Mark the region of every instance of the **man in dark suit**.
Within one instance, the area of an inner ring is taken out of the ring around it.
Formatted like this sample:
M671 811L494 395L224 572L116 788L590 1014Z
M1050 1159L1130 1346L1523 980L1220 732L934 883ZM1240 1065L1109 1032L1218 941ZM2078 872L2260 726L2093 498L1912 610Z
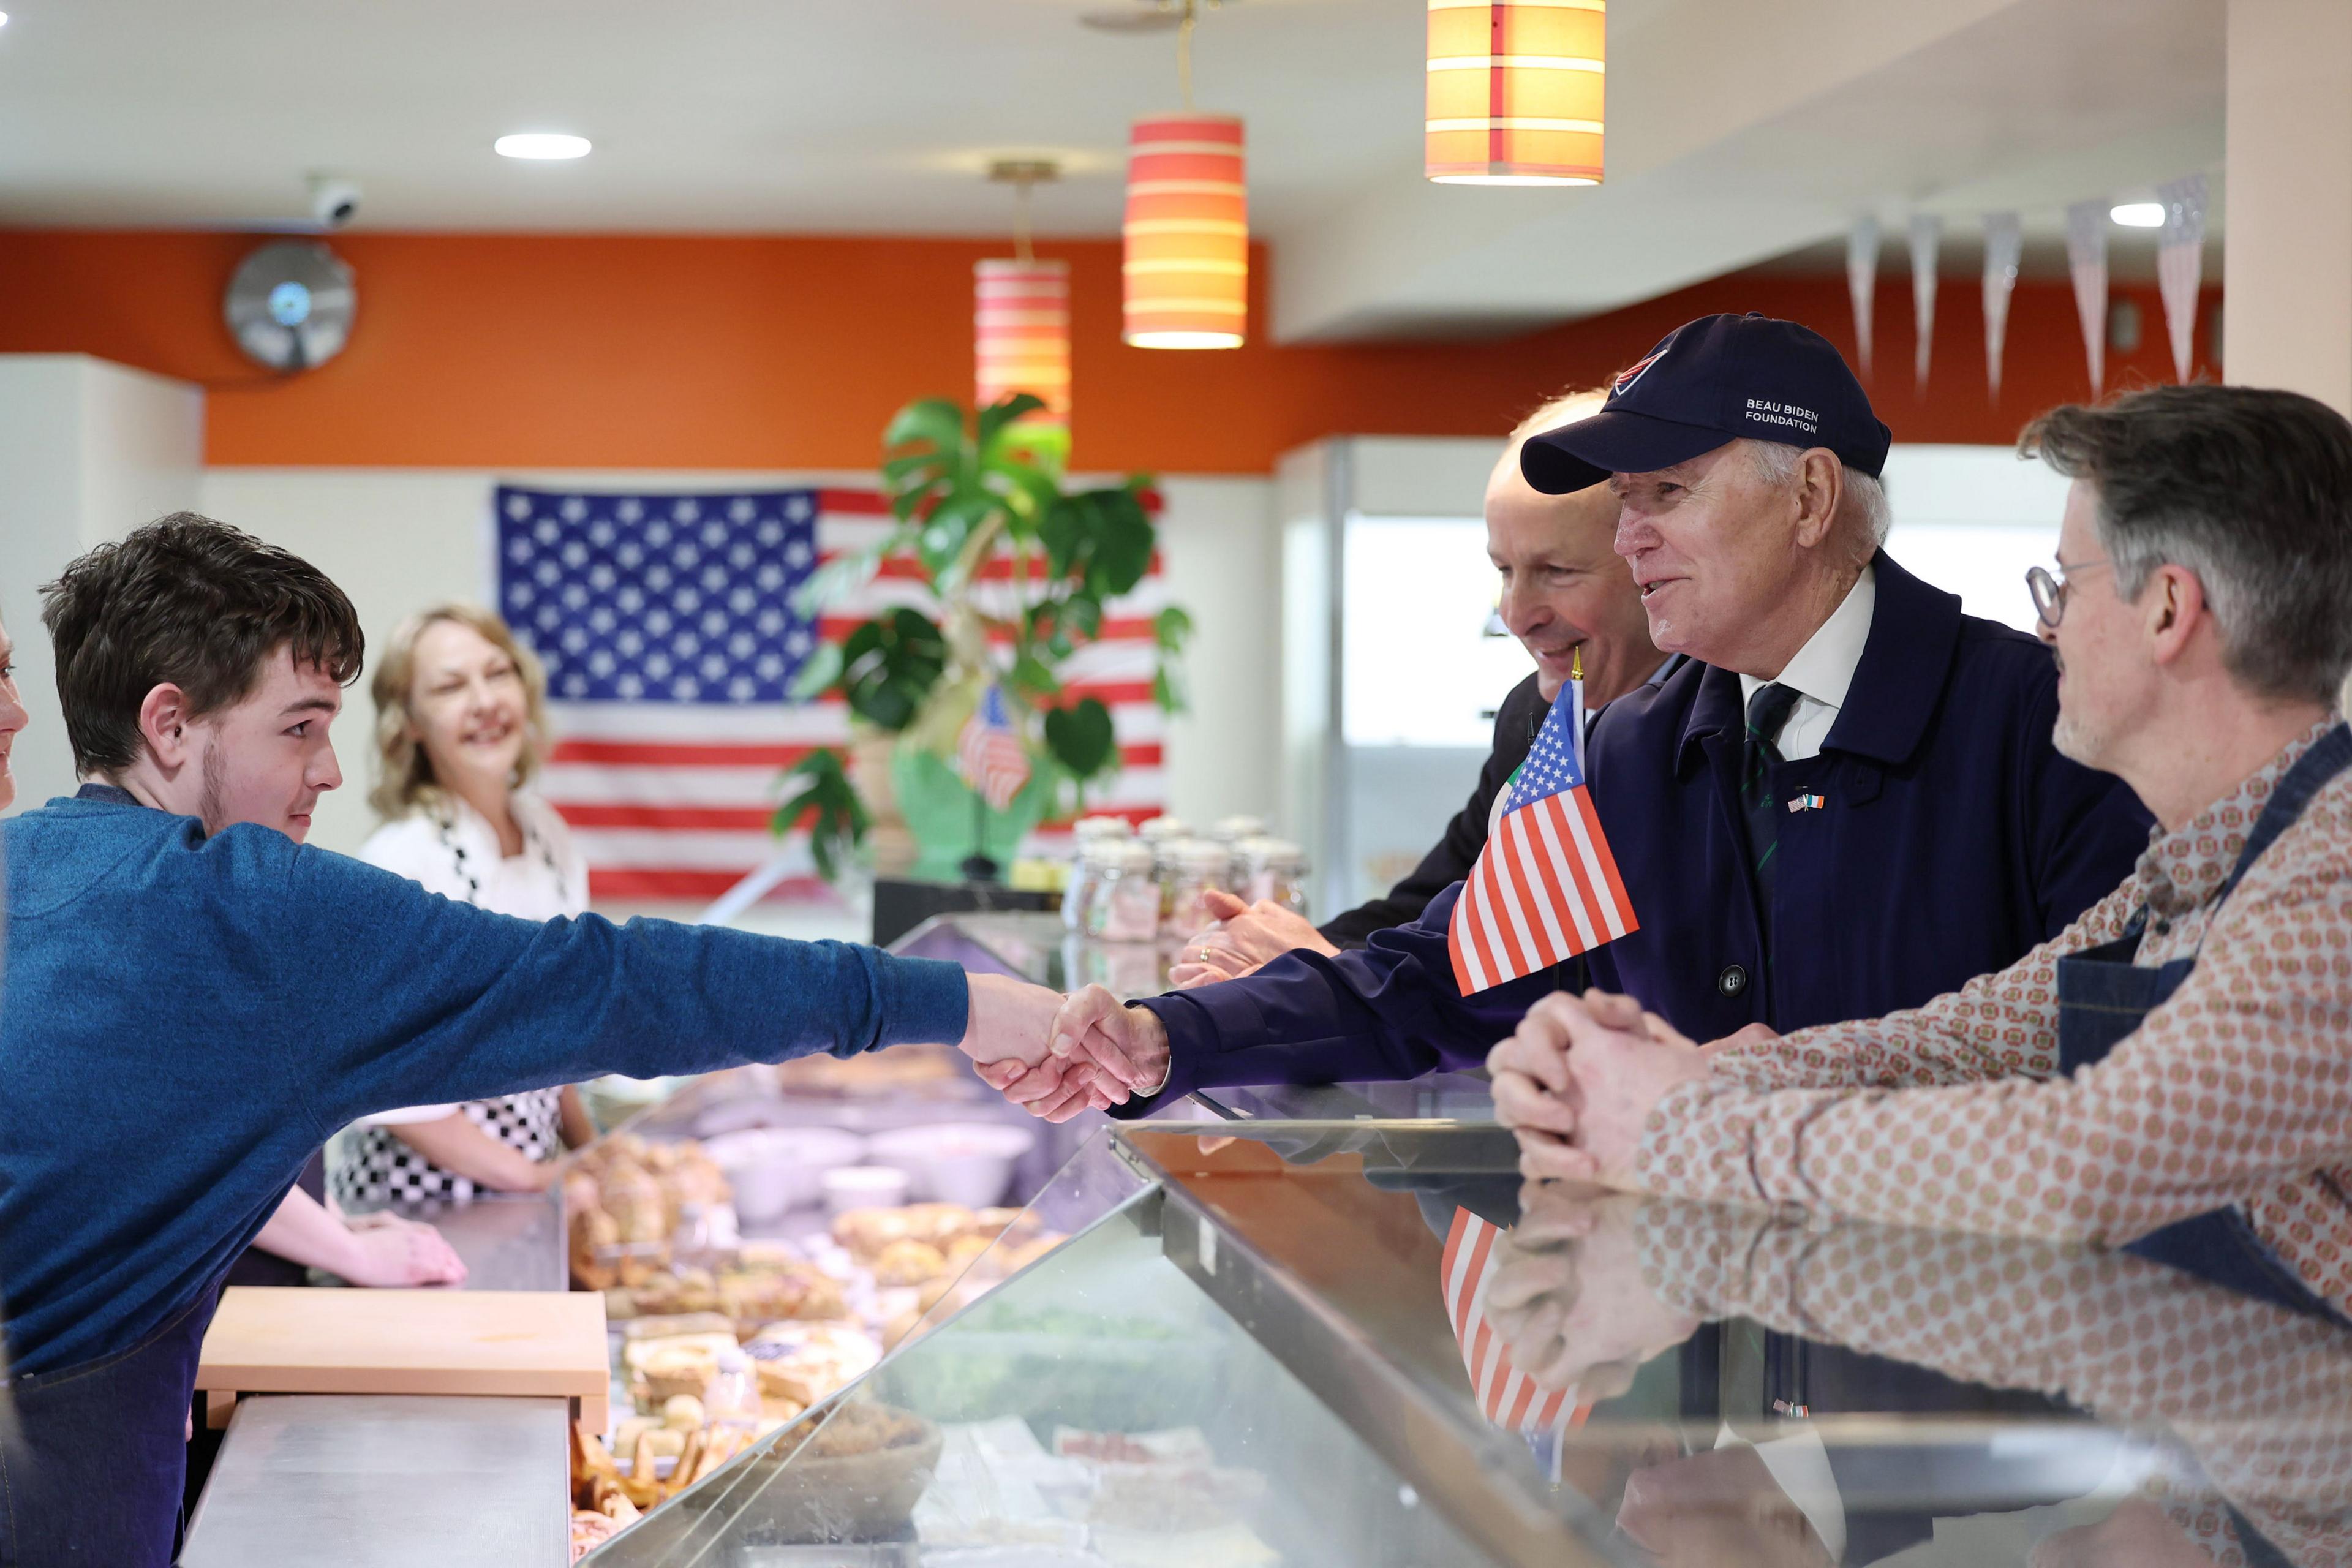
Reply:
M1692 662L1610 708L1590 742L1593 799L1641 927L1589 955L1596 985L1633 995L1692 1038L1716 1039L1759 1024L1776 1032L1917 1005L2053 936L2126 876L2147 844L2150 818L2121 782L2063 760L2051 746L2057 676L2048 650L2023 633L1962 615L1958 598L1911 577L1881 550L1887 517L1877 477L1892 438L1833 347L1801 325L1723 315L1687 323L1617 379L1601 414L1528 441L1522 468L1536 489L1566 493L1606 476L1622 506L1615 549L1631 563L1657 646ZM1361 954L1288 954L1245 980L1122 1005L1105 991L1080 992L1055 1021L1056 1060L1091 1057L1135 1091L1116 1115L1146 1114L1167 1097L1216 1085L1410 1078L1440 1067L1472 1067L1550 986L1549 971L1464 996L1447 954L1452 890L1411 927L1378 933ZM1053 1116L1084 1103L1048 1061L1034 1071L992 1074L1013 1098Z
M1386 893L1316 926L1286 906L1216 896L1218 921L1185 942L1170 979L1184 989L1248 974L1286 951L1303 949L1328 955L1365 946L1373 931L1411 923L1439 894L1465 877L1486 844L1496 801L1526 758L1539 727L1580 658L1589 714L1658 676L1663 667L1630 573L1612 550L1618 503L1602 484L1563 496L1538 492L1521 475L1520 450L1527 438L1600 410L1601 393L1570 393L1545 404L1513 430L1490 478L1483 501L1489 554L1500 580L1496 612L1538 665L1505 699L1496 713L1493 746L1468 801L1413 871Z

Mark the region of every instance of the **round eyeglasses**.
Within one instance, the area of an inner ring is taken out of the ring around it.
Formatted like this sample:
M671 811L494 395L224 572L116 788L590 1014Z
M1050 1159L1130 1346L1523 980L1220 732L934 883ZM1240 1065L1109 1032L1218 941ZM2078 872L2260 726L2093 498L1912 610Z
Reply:
M2103 559L2073 563L2060 563L2060 575L2038 565L2029 568L2025 579L2039 621L2042 626L2054 630L2061 625L2071 584L2067 574L2108 564L2108 561Z

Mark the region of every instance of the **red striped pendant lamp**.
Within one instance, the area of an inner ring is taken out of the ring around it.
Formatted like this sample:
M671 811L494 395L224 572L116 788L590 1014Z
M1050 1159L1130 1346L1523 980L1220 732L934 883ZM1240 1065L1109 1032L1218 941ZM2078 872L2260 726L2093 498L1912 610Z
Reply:
M1132 126L1123 239L1124 342L1138 348L1238 348L1245 340L1247 309L1248 238L1243 124L1234 116L1189 112L1137 119Z
M1047 405L1027 416L1031 422L1066 427L1070 405L1070 331L1068 264L1061 260L982 259L975 263L976 406L985 408L1016 393L1030 393Z
M1425 118L1425 175L1438 183L1507 184L1597 184L1602 180L1605 0L1517 0L1504 5L1471 0L1429 0Z

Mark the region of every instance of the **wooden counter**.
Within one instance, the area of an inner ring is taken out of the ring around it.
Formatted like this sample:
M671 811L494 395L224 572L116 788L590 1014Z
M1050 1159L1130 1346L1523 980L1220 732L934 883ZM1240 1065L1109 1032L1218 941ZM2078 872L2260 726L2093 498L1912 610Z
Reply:
M611 1376L603 1296L595 1292L275 1289L238 1287L226 1291L204 1344L194 1386L207 1394L208 1423L223 1426L238 1394L266 1393L553 1397L578 1400L580 1415L594 1432L608 1426Z

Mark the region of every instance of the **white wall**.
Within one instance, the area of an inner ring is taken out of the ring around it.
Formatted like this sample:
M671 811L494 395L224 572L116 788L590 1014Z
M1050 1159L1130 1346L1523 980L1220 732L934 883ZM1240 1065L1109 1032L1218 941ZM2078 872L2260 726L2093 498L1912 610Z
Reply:
M1190 711L1171 721L1166 746L1167 805L1171 812L1200 826L1234 814L1264 816L1284 832L1279 791L1282 638L1281 552L1269 479L1177 476L1160 480L1166 508L1161 551L1169 600L1190 610L1196 628L1183 664Z
M499 482L607 489L678 489L873 484L871 473L593 470L589 471L221 468L203 475L200 509L309 558L351 595L372 647L380 647L402 617L435 601L490 599L487 515L492 486ZM1192 611L1198 627L1186 667L1195 710L1171 725L1167 746L1169 806L1197 820L1273 806L1278 637L1269 486L1264 479L1164 477L1163 555L1171 599ZM346 852L356 847L374 825L364 799L371 775L373 710L362 680L332 731L347 786L321 800L310 842Z
M1402 858L1409 865L1432 843L1474 784L1485 746L1423 762L1340 744L1349 706L1363 707L1358 686L1370 687L1374 703L1387 691L1376 671L1349 668L1350 656L1372 646L1389 651L1422 640L1432 617L1376 605L1366 616L1347 597L1349 583L1360 578L1349 553L1366 519L1476 519L1503 438L1347 437L1318 442L1285 454L1277 465L1274 509L1281 520L1284 619L1281 796L1290 829L1307 845L1315 876L1313 909L1323 915L1351 906ZM1507 646L1491 689L1463 693L1463 710L1472 716L1496 702L1525 672L1525 655ZM1444 566L1485 573L1483 542L1473 528ZM1367 831L1379 833L1375 868L1365 853ZM1480 739L1491 727L1473 721L1466 733Z
M1883 474L1895 525L1886 543L1890 556L1916 575L1961 596L1965 612L2032 632L2036 623L2023 579L2028 567L2053 563L2058 529L2070 482L2041 461L2021 461L2011 448L1987 446L1904 444L1892 447Z
M39 619L39 591L74 555L159 515L197 505L203 447L203 393L196 387L81 355L0 355L0 618L16 644L18 683L33 718L10 753L19 810L73 790L75 775L57 703L54 665Z

